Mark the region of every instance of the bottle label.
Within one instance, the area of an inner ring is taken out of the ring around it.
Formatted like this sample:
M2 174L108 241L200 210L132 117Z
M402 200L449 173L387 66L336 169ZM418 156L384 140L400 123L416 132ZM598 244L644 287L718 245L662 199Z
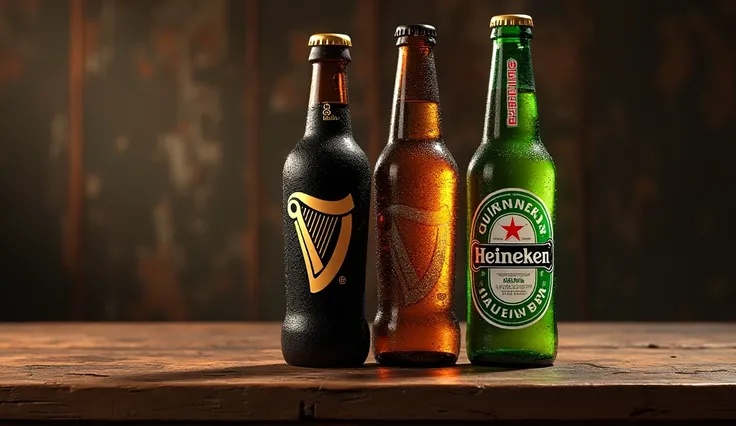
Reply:
M326 201L301 192L294 192L289 196L287 204L288 214L293 221L301 249L309 281L311 293L317 293L323 290L333 281L345 260L350 242L352 230L352 212L354 208L354 202L351 194L337 201ZM346 284L346 278L342 276L338 278L339 284Z
M507 97L506 101L507 105L507 119L506 121L507 127L517 127L518 123L518 118L517 109L518 105L517 90L517 61L510 57L506 62L506 73L507 89L506 91Z
M469 251L470 277L472 281L472 301L479 315L489 323L499 328L514 329L527 327L538 321L548 310L553 290L554 250L553 228L550 213L542 200L530 191L518 188L506 188L492 193L485 197L477 207L472 223Z
M390 243L390 253L393 272L397 282L392 289L395 300L401 306L407 306L412 305L422 300L429 295L439 281L446 264L447 249L450 242L450 227L452 218L449 208L445 205L434 211L423 210L404 205L395 204L389 206L384 216L390 220L390 227L387 231ZM408 239L403 239L402 234Z
M322 106L322 120L325 121L334 121L339 120L338 116L334 115L331 110L331 106L330 103L323 103Z

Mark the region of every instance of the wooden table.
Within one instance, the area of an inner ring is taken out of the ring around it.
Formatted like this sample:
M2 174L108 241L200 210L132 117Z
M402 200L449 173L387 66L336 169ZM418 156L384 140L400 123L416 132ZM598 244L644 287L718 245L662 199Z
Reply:
M284 365L279 348L279 323L211 324L0 324L0 420L120 420L140 422L163 420L190 421L287 422L331 420L330 424L372 424L393 425L412 420L424 426L443 421L499 421L538 420L545 424L583 420L627 421L636 420L736 419L736 324L562 324L559 357L554 367L522 370L476 367L469 365L463 349L458 367L439 369L399 369L377 368L371 355L365 368L330 370L296 368Z

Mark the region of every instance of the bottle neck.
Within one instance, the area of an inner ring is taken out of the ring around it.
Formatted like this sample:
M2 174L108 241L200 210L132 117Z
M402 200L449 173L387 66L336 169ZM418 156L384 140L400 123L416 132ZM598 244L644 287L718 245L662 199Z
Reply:
M439 94L433 49L433 44L428 42L425 37L411 36L399 38L399 43L398 61L393 99L389 141L412 141L437 140L442 138L441 113L440 109Z
M331 60L313 61L312 66L312 76L306 125L305 136L316 135L327 136L352 132L350 112L348 102L347 60L340 59L338 60Z
M539 127L535 84L531 54L531 29L527 27L495 27L492 32L493 46L492 59L483 137L483 143L504 144L530 144L539 140Z

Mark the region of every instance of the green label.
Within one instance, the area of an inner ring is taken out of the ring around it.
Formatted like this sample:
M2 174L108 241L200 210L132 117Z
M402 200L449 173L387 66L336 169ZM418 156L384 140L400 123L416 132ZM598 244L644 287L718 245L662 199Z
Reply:
M543 201L533 193L520 188L507 188L489 194L480 203L473 218L469 248L469 261L472 283L472 300L476 310L488 323L501 328L512 329L528 327L540 319L546 312L550 304L552 293L554 262L554 243L551 217Z

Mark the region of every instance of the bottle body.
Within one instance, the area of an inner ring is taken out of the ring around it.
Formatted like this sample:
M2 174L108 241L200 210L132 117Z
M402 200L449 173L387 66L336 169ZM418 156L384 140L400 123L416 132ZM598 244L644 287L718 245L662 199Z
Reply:
M455 244L458 173L457 165L442 139L440 111L431 45L421 36L401 38L394 107L389 142L379 157L374 173L376 219L378 310L374 323L373 349L376 360L381 365L432 366L453 365L457 360L460 344L460 331L454 308L453 291L455 271Z
M442 141L427 141L413 144L399 143L387 145L378 161L374 175L377 214L378 310L374 325L374 353L379 364L415 364L440 365L453 364L458 357L460 334L453 304L455 237L458 172L457 167Z
M286 311L282 329L282 354L288 364L309 367L346 367L363 365L367 357L370 345L370 334L364 311L365 279L371 184L371 169L367 157L354 140L351 131L349 107L345 95L335 97L326 95L334 87L333 81L346 82L343 65L332 63L314 67L313 90L307 116L307 128L304 138L295 146L286 159L283 170L283 231L284 241ZM318 47L329 50L336 47Z
M558 340L555 307L554 246L556 175L555 164L540 139L535 89L530 52L531 28L513 26L494 30L494 48L483 142L472 158L467 173L467 286L468 300L466 350L471 363L482 365L552 365L556 357Z
M487 365L502 364L526 364L551 365L556 357L558 339L554 305L554 271L545 269L546 264L554 261L553 250L538 245L554 242L555 185L556 174L553 162L541 145L536 154L513 156L503 150L494 150L487 144L478 150L471 161L467 176L468 262L467 272L468 296L466 342L467 355L473 364ZM537 257L544 266L536 268L523 268L516 265L494 268L483 268L490 253L504 261L504 257ZM518 245L515 234L506 241L509 231L519 233ZM503 250L504 244L516 250ZM497 246L501 248L499 257L495 250Z

